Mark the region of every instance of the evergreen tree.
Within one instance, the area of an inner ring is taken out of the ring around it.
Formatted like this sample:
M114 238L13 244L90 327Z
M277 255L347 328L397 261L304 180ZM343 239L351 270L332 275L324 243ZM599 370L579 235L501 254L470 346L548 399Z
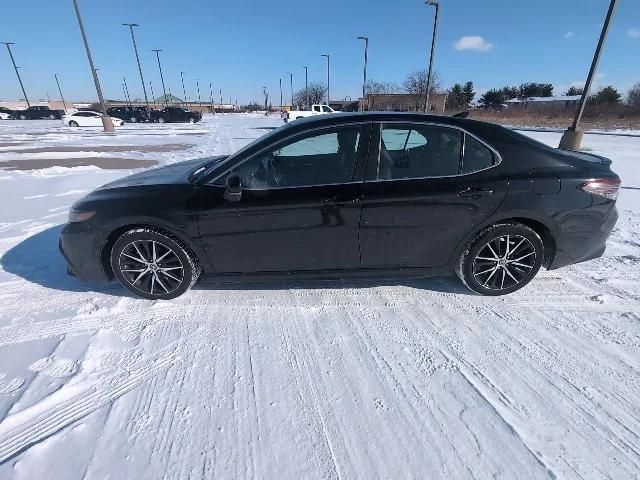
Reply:
M627 104L631 107L636 109L640 109L640 83L636 83L630 90L628 95Z
M505 103L507 99L505 95L505 88L501 89L496 89L490 90L484 93L480 98L479 102L486 107L490 108L494 107L498 107Z
M474 85L472 81L467 81L469 82L466 82L462 90L464 99L465 107L473 102L473 101L475 97L476 93L474 89Z
M578 87L574 86L572 86L563 94L566 96L575 96L582 95L583 93L583 88Z
M448 94L446 102L446 109L457 109L462 108L467 105L465 105L465 100L464 95L463 88L460 84L456 83L451 89Z
M622 95L612 86L607 86L591 97L591 102L598 104L606 104L611 105L620 103Z

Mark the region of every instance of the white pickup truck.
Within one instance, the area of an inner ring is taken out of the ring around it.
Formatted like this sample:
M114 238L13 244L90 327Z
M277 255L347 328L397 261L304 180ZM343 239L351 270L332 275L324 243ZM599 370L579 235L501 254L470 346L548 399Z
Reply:
M327 114L336 112L332 108L327 105L323 104L312 104L311 110L305 111L299 111L295 110L283 112L282 117L285 122L288 122L294 120L311 116Z

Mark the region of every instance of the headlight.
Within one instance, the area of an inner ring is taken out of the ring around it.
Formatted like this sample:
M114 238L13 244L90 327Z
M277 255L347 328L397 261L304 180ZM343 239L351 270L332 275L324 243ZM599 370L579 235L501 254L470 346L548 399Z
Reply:
M87 211L71 209L69 212L69 217L68 219L69 223L78 223L83 222L88 220L94 216L96 212L94 211Z

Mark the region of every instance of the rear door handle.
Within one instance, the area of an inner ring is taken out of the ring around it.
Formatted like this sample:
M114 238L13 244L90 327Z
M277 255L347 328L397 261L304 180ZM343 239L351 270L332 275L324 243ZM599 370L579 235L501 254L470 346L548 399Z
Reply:
M473 198L483 196L493 195L494 191L489 189L485 189L474 187L470 187L457 193L459 197L469 197Z
M323 200L322 204L325 206L349 206L358 203L359 199L357 198L344 198L334 197L332 198Z

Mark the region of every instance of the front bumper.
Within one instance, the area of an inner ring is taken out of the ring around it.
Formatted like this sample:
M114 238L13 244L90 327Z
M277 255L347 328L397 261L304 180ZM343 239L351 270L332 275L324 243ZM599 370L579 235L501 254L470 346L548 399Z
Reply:
M110 281L110 276L103 267L101 259L102 248L105 242L99 232L92 228L89 222L83 222L81 223L67 223L62 229L59 242L59 249L62 255L65 259L69 268L69 273L85 281L93 283L104 283Z

